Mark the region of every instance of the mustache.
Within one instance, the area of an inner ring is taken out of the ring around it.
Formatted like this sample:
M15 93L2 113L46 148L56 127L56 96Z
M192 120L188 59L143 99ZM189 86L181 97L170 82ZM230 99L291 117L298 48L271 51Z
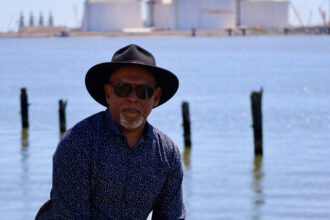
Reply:
M121 112L122 111L127 108L134 109L139 111L143 113L144 109L142 105L138 103L126 103L120 107Z

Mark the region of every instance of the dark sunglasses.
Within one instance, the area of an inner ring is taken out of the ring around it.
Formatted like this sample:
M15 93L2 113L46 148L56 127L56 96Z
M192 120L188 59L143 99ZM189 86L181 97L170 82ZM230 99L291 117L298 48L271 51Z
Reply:
M144 84L140 85L135 85L128 83L123 83L121 82L114 84L110 82L108 83L114 88L114 92L117 96L122 97L127 97L132 91L134 87L134 89L136 94L139 99L141 99L146 100L151 98L152 97L155 90L155 89L149 86Z

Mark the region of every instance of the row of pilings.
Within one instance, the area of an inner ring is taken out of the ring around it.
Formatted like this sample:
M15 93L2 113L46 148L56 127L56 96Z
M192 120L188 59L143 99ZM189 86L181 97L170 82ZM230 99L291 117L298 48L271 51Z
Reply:
M281 31L274 32L273 34L278 35L282 34L287 35L294 34L292 35L299 34L325 34L330 35L330 26L320 26L316 27L311 27L291 28L285 28ZM226 35L230 37L233 36L247 36L250 34L251 36L255 36L259 32L265 34L263 35L267 35L267 30L257 29L253 30L246 28L241 27L235 29L229 28L224 31L228 34ZM191 30L191 37L195 37L200 35L199 31L194 28L192 29Z
M253 91L250 96L251 104L252 119L253 123L252 122L254 141L254 151L255 155L263 155L263 143L262 138L263 140L262 125L262 97L263 89L259 90L261 91ZM184 139L184 144L185 148L191 148L192 144L191 139L191 124L189 108L189 103L187 102L183 102L182 105L182 117L183 121Z
M262 128L262 95L263 91L262 89L259 91L253 91L250 96L251 102L251 108L253 124L252 125L253 129L254 143L254 151L255 155L263 155ZM189 102L183 102L181 108L182 106L182 115L184 143L185 148L192 148L191 135L191 124L189 106ZM29 128L28 106L29 106L27 93L26 88L21 88L20 101L21 99L21 107L22 129L25 130ZM59 100L59 106L58 110L59 114L59 129L61 136L66 130L66 111L67 101Z
M21 114L22 128L23 130L27 130L29 127L29 119L28 108L29 104L28 101L28 97L26 88L21 88L20 98L21 110ZM59 126L60 134L62 135L66 130L66 111L67 101L63 101L62 99L60 100L59 101Z

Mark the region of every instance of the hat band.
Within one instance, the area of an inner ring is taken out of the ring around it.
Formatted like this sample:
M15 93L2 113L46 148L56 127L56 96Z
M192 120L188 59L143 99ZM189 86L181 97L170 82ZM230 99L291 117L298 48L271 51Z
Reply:
M139 60L127 60L123 61L113 61L111 62L125 63L130 64L128 63L137 64L147 65L156 66L153 64L148 64Z

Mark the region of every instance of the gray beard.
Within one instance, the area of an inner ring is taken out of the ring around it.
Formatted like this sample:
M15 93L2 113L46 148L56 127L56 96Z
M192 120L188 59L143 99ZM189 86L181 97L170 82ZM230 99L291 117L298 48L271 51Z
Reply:
M143 116L139 116L135 121L129 122L121 112L120 115L120 123L122 126L128 130L132 130L137 128L141 126L144 120Z

